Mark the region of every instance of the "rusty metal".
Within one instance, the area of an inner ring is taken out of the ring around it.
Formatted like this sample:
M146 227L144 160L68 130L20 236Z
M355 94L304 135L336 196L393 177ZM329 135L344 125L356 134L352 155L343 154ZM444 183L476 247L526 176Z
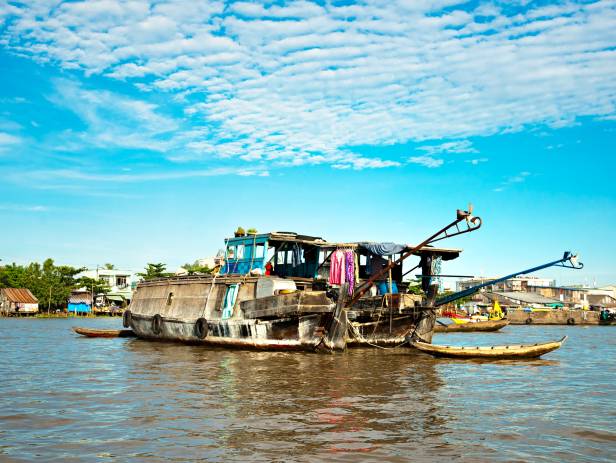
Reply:
M391 262L369 279L355 294L347 306L350 307L367 292L374 282L379 280L383 275L419 250L431 243L455 236L474 231L480 228L482 223L481 218L472 216L472 207L469 207L469 211L463 211L458 209L456 213L456 220L441 229L419 244L404 253L396 260ZM461 229L459 225L462 221L466 223L466 228ZM457 229L453 232L448 232L453 227Z

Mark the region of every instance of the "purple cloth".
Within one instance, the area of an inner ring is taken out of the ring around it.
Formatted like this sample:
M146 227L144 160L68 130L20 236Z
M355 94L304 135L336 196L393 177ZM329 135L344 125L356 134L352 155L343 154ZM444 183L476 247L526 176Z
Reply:
M354 251L346 251L345 256L345 278L348 283L348 291L349 295L352 295L354 291L355 277L354 255Z

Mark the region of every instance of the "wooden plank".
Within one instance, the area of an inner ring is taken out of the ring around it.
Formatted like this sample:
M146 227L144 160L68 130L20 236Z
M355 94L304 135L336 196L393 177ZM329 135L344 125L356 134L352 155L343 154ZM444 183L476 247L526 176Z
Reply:
M292 316L300 316L313 313L329 313L333 311L333 307L330 305L303 305L297 304L295 305L289 305L258 309L244 310L244 314L246 318L272 318L270 317L280 318Z

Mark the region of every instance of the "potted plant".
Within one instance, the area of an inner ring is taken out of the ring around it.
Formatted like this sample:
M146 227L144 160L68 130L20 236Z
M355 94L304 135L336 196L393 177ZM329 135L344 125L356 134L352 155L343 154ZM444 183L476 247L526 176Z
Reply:
M239 226L234 233L235 237L241 237L246 235L245 230L240 226Z
M258 233L257 229L253 228L249 228L247 231L247 234L250 235L256 235Z

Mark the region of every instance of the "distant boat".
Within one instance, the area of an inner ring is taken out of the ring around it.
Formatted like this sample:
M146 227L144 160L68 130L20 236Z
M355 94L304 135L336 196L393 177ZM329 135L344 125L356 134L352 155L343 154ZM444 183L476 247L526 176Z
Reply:
M464 332L489 332L498 331L509 324L509 320L505 319L501 319L499 320L477 321L460 324L455 323L445 324L438 322L437 323L434 328L434 333Z
M476 358L497 360L502 359L531 358L537 358L545 354L560 348L567 338L566 335L558 341L552 341L544 343L539 343L531 345L512 345L475 347L461 346L438 345L430 344L418 341L411 341L410 345L422 351L437 357L464 358Z

